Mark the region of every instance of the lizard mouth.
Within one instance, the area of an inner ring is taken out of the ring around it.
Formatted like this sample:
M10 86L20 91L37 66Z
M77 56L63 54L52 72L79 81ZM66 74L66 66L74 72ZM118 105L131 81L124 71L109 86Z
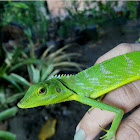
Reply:
M16 105L20 108L25 108L21 102L20 102Z
M23 103L19 102L17 105L18 107L23 109L26 108L32 108L32 106L27 105ZM34 106L33 105L33 107L34 107Z
M24 98L16 105L20 108L31 108L28 104L27 106L26 99L24 102Z
M19 108L30 108L32 108L28 106L28 107L27 106L27 104L21 100L17 105Z

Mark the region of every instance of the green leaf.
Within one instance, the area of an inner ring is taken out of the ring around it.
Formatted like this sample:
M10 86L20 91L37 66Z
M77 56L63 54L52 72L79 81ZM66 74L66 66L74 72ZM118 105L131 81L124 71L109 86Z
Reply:
M7 66L11 66L12 60L12 53L7 51L6 53L6 57L5 62L7 65Z
M70 58L75 56L76 57L81 55L77 53L70 53L68 54L64 54L60 56L54 58L54 62L59 62L63 60L67 60L66 59L70 61Z
M24 30L24 32L27 36L30 41L31 41L32 33L31 29L29 28L28 28Z
M22 98L23 97L25 93L23 92L19 93L13 95L9 97L8 98L6 102L9 103L11 103L17 100L18 99Z
M15 7L19 8L28 9L29 8L28 5L24 4L26 3L20 2L11 2L10 4Z
M2 105L6 105L6 97L4 93L4 90L1 86L0 88L0 104Z
M13 116L15 116L16 112L17 114L18 109L15 105L14 107L8 109L1 112L0 113L0 121L4 120Z
M11 80L11 76L10 78L7 74L5 74L1 77L6 80L12 84L14 86L20 91L22 91L21 87L12 79Z
M1 67L0 65L0 76L1 78L6 71L7 67L7 66L4 62Z
M31 58L25 60L21 62L20 62L12 67L10 71L12 71L18 68L23 65L32 64L38 64L42 63L42 61L38 59L29 59Z
M57 69L55 70L50 74L46 80L51 78L53 76L59 73L60 71L61 70Z
M53 59L51 58L56 58L54 57L63 52L63 50L64 50L71 46L72 45L67 45L63 47L64 48L59 49L55 52L50 54L48 57L48 58Z
M32 85L24 78L19 75L15 74L16 73L12 73L9 75L11 79L12 79L18 83L20 84L28 87Z
M5 94L2 92L0 92L0 103L3 104L6 102Z
M33 75L33 81L34 83L38 83L40 79L40 71L37 69L35 69Z
M51 46L47 48L42 55L41 59L44 59L50 51L50 50L54 48L54 46Z
M6 131L0 130L0 139L5 140L16 140L16 135L10 132Z
M53 71L54 67L53 64L51 64L47 67L49 68L46 68L43 72L41 77L41 81L45 81L43 80L47 79L48 75L51 75L49 74Z
M38 83L40 79L40 70L36 69L35 68L32 64L30 67L30 75L32 75L32 79L33 83Z
M33 72L32 65L28 65L27 67L28 73L32 84L33 80L32 82L33 78Z
M84 65L82 65L74 62L62 61L64 62L61 62L54 64L55 67L59 67L57 66L61 67L66 66L75 67L79 70L81 71L81 68L80 67Z

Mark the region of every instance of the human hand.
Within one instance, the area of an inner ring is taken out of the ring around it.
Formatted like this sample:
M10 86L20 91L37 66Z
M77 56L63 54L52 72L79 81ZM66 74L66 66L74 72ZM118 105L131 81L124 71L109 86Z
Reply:
M101 130L100 125L104 128L110 123L112 122L115 115L114 113L96 108L92 109L89 114L88 111L79 123L76 129L76 134L74 140L93 140L96 136ZM124 110L125 114L140 104L140 80L137 80L114 90L110 92L103 98L102 102L118 107ZM116 133L116 139L119 140L132 140L132 139L136 140L140 140L140 108L137 108L132 114L122 121ZM120 55L134 51L140 50L140 45L138 44L128 44L124 43L119 45L99 58L96 62L96 64L116 56Z

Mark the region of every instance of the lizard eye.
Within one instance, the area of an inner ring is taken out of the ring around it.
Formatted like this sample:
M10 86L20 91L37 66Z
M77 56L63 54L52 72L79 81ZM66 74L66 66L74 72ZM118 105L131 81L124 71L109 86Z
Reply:
M61 91L62 90L58 87L57 86L56 90L59 94Z
M39 94L41 94L45 93L45 88L41 88L39 91Z

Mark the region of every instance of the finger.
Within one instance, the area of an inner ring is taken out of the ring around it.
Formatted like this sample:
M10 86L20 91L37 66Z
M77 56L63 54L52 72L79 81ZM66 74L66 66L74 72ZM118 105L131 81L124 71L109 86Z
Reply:
M129 111L140 103L140 97L139 93L140 89L139 90L140 85L140 81L138 80L134 82L126 85L115 90L107 94L105 98L104 97L103 102L122 108L126 112L128 112ZM95 108L89 113L91 114L87 113L85 115L78 125L76 129L77 132L80 129L84 130L86 135L86 140L92 140L101 130L99 126L105 127L106 126L112 121L115 115L114 113L103 110L102 110ZM96 63L99 63L112 57L126 53L133 51L140 50L140 45L138 44L123 44L119 45L115 48L98 59Z
M117 140L140 140L140 108L138 108L138 109L125 119L120 125L117 132L116 137Z
M119 45L114 48L106 53L100 57L98 59L95 64L100 63L113 57L127 53L134 51L136 51L140 50L140 44L133 44L123 43Z

